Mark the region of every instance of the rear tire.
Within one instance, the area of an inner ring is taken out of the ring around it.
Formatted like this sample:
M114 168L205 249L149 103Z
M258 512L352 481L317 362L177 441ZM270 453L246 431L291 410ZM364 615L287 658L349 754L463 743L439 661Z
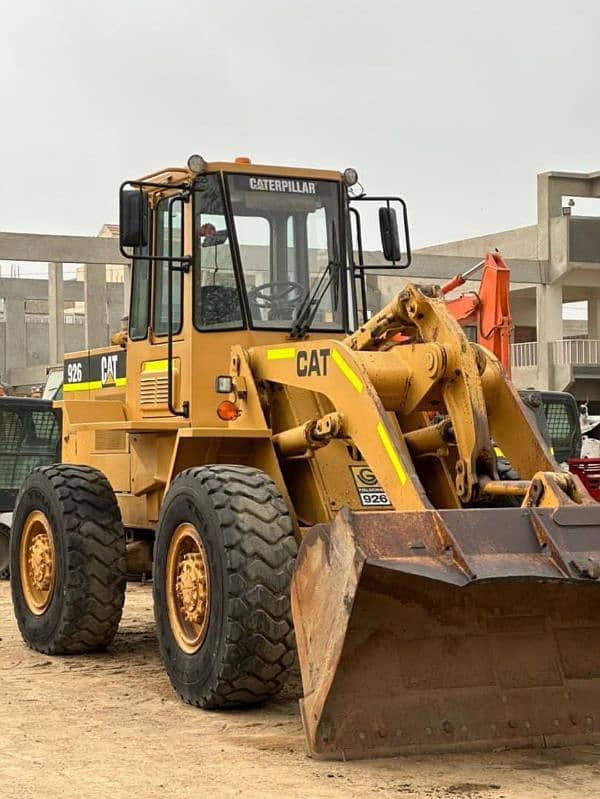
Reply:
M9 551L10 531L10 527L3 523L0 523L0 580L8 580L10 575L9 562Z
M157 529L154 563L154 606L161 656L172 685L185 702L204 708L223 708L260 704L283 688L295 661L295 643L291 617L289 593L297 549L288 508L273 482L263 471L245 466L214 465L184 470L173 482L164 500Z
M125 539L116 498L107 480L101 472L91 467L57 464L38 468L30 473L20 489L13 517L10 551L11 584L14 611L23 639L32 649L49 654L64 654L88 652L104 648L113 640L120 621L125 593Z

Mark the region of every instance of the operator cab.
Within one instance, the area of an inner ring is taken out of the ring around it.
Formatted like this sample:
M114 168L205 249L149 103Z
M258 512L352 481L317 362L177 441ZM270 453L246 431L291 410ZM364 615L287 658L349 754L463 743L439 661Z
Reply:
M280 331L287 337L300 339L313 332L324 337L356 328L356 287L360 287L363 319L367 318L365 269L408 267L411 258L405 204L398 198L368 198L351 188L358 180L354 169L344 173L256 166L244 159L232 164L208 164L199 156L190 156L187 169L168 170L137 181L128 181L121 187L120 240L122 254L133 259L132 295L128 333L132 341L176 336L184 322L184 274L191 273L191 312L194 328L199 331L265 330ZM356 203L371 199L379 202L379 225L386 264L365 266L362 248L364 231ZM405 254L403 259L394 201L402 205Z
M313 330L342 332L345 326L344 305L341 300L340 184L333 181L267 177L226 173L221 177L218 173L199 176L194 189L194 231L195 235L194 278L194 322L198 329L218 329L247 324L253 328L290 330L307 319L308 307L307 300L313 286L320 286L322 295L309 323ZM225 211L225 195L232 211L229 225ZM239 258L239 281L234 268L237 253ZM243 308L244 294L247 300L247 309Z

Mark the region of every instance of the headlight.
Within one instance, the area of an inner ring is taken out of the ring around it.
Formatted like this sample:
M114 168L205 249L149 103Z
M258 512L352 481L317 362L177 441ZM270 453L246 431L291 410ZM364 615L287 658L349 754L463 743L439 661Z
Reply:
M344 183L349 187L355 185L358 181L358 176L357 171L353 168L347 168L344 170L343 177Z
M204 172L206 168L207 164L203 157L198 154L192 154L188 159L187 164L188 168L195 174L200 174Z
M227 375L218 375L215 380L215 389L216 393L223 394L227 394L232 393L233 389L233 380L231 376Z

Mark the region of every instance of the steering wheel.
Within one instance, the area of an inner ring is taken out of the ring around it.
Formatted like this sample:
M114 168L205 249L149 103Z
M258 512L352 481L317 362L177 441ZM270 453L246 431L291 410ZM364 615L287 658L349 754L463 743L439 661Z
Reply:
M304 299L306 292L305 287L298 283L293 281L275 281L262 284L251 289L248 293L249 299L253 300L259 308L266 308L276 310L287 309Z

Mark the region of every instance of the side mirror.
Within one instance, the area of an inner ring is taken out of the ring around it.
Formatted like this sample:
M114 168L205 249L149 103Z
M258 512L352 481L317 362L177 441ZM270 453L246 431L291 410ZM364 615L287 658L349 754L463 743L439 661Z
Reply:
M228 238L228 234L227 230L216 230L213 235L206 235L201 245L203 248L210 247L218 246L224 244Z
M146 235L147 197L141 189L131 189L121 191L120 198L120 247L144 247L147 243Z
M379 208L379 220L382 248L385 260L395 262L400 261L402 257L400 245L399 232L396 211L393 207L385 206Z

